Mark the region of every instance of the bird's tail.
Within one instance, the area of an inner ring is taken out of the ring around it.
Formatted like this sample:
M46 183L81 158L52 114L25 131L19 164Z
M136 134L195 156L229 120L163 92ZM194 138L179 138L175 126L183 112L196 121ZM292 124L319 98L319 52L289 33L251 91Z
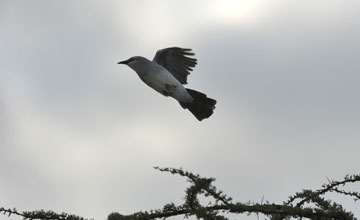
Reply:
M185 109L187 109L200 121L206 118L208 118L213 114L213 110L215 109L216 100L209 98L204 94L200 92L190 89L186 89L193 99L193 101L191 102L180 102L180 105Z

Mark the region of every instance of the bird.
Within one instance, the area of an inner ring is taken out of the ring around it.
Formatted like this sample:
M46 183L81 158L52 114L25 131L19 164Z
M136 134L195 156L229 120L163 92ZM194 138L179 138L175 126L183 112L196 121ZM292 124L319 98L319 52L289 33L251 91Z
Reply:
M201 92L191 89L183 87L187 82L187 77L196 65L198 60L192 57L195 55L190 48L171 47L167 48L158 50L152 61L142 56L133 56L126 60L118 62L118 64L125 64L135 71L142 81L157 92L167 97L171 97L178 101L183 109L187 109L200 121L210 117L213 113L217 100L207 97L207 95Z

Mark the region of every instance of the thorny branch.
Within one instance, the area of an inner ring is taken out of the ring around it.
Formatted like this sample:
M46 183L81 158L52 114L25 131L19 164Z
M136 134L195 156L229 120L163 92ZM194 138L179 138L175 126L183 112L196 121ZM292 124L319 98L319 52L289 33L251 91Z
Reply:
M88 219L75 215L73 215L65 213L56 213L52 211L47 211L41 210L26 212L27 211L21 212L17 211L16 208L12 209L6 209L2 207L0 207L0 213L7 215L10 217L12 215L17 215L22 217L27 220L88 220Z
M346 175L342 181L331 181L327 184L322 185L321 189L313 191L308 189L291 196L287 201L282 204L267 203L242 203L240 202L234 203L232 199L212 185L215 180L214 178L205 178L182 169L166 168L154 167L161 172L167 172L185 177L190 185L185 191L186 195L183 204L178 206L172 203L167 204L161 209L139 212L129 215L123 215L116 212L112 213L108 216L108 220L137 220L166 219L170 217L181 215L185 217L195 216L197 219L212 220L227 220L226 213L245 214L263 214L272 220L288 219L292 218L318 220L357 220L352 213L347 211L339 204L324 198L327 193L333 192L347 196L352 197L355 201L360 199L360 192L347 191L339 188L351 183L360 183L360 175ZM17 215L29 220L87 220L85 218L65 213L58 214L52 211L44 211L44 210L29 212L19 212L15 209L6 209L0 206L0 213L7 215ZM206 205L202 205L199 198L199 194L210 198L214 201Z

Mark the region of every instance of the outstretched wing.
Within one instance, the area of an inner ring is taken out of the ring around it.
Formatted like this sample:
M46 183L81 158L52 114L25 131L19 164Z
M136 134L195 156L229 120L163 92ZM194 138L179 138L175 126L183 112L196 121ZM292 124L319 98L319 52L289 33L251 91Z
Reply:
M195 54L191 52L191 49L187 49L176 47L170 47L172 48L167 48L160 50L158 50L153 60L155 62L164 67L182 84L187 84L187 76L191 73L189 72L193 70L191 69L196 66L197 62L198 61L194 58L188 56L190 56L196 55Z

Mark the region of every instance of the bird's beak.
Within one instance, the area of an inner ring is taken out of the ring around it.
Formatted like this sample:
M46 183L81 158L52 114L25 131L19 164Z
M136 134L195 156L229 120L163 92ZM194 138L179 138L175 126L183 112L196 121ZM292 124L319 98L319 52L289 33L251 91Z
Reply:
M125 61L121 61L116 64L126 64L124 65L128 64L129 60L123 60Z

